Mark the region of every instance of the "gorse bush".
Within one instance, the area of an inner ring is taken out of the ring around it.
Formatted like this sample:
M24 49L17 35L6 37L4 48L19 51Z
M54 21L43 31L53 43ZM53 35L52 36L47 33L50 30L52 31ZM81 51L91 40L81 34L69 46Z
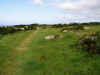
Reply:
M38 24L31 24L29 25L21 25L9 26L4 26L0 27L0 35L6 35L4 34L14 33L20 31L32 30L37 28Z
M93 32L88 35L86 35L82 37L78 40L77 47L81 49L82 50L86 50L92 55L95 53L100 53L100 32Z
M17 30L12 26L13 27L9 26L11 27L0 27L0 34L3 35L11 33L14 33L18 31L19 30Z
M74 31L80 30L84 30L84 26L79 25L81 26L78 25L76 26L69 26L65 28L62 29L61 32L64 30L72 31L76 30Z

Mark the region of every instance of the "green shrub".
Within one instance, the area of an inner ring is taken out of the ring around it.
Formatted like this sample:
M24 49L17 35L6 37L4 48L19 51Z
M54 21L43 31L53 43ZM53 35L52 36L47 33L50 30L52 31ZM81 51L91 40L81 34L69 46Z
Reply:
M100 53L100 32L93 32L88 35L86 35L82 37L78 40L77 47L81 49L82 50L86 50L92 55L95 53Z

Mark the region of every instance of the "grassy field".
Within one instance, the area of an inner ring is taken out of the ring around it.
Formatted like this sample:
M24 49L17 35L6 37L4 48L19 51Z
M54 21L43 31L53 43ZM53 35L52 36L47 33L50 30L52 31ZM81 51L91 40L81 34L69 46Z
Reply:
M93 26L88 30L84 30L66 33L60 32L60 29L41 29L34 31L18 32L18 33L6 35L0 39L0 75L99 75L100 73L100 55L95 55L92 57L88 55L88 52L84 51L77 50L77 49L72 47L73 44L76 43L76 42L82 34L84 32L98 31L100 30L100 26ZM51 34L59 34L63 37L53 40L44 40L44 37ZM81 33L80 36L78 35L77 34L77 33Z

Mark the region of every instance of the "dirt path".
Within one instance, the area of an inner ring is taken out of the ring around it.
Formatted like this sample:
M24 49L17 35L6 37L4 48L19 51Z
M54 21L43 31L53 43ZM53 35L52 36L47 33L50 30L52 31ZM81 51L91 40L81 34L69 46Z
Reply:
M3 67L5 67L3 73L0 75L15 75L22 70L20 69L22 68L20 68L23 63L24 65L24 61L28 55L28 54L25 53L29 50L28 44L29 45L32 41L32 40L36 34L38 32L36 31L32 31L34 32L30 33L28 37L17 47L15 49L9 56L13 58L12 59L8 59L7 62L7 64Z

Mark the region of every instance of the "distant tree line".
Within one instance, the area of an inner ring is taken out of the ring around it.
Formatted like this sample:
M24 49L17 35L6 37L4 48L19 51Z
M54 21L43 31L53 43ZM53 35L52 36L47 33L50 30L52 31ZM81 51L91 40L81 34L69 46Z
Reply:
M4 34L14 33L19 31L23 31L32 30L37 28L38 24L31 24L29 25L20 25L8 26L0 26L0 35L6 35Z
M57 28L65 27L70 26L96 26L100 25L100 22L90 22L86 23L75 23L63 24L43 24L39 25L39 27L46 28L46 27Z
M30 30L37 29L37 27L40 27L45 29L46 28L50 28L48 27L53 28L58 28L72 26L95 26L100 25L100 22L90 22L88 23L77 23L63 24L51 24L53 25L49 24L34 24L24 25L20 25L6 26L0 26L0 35L6 35L4 34L14 33L20 31L25 31Z

